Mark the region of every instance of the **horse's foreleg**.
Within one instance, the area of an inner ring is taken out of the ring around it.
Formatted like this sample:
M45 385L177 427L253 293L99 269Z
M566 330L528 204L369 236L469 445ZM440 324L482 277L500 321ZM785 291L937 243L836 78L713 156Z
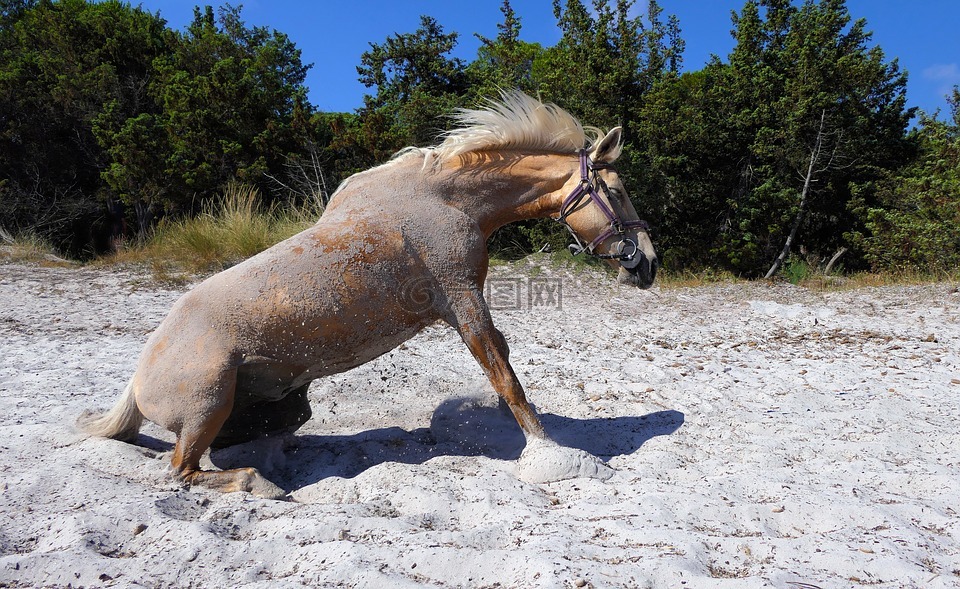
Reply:
M456 326L466 344L483 368L495 389L511 410L527 437L527 445L518 461L517 471L519 479L533 483L543 483L579 477L606 479L613 475L614 471L599 459L581 450L559 446L548 438L539 420L527 401L522 388L508 360L509 350L503 335L494 327L486 306L477 292L460 298L452 306L456 319Z
M485 305L473 295L466 303L462 302L455 311L456 319L456 327L468 348L481 366L496 392L509 408L526 435L538 438L548 438L540 421L528 402L522 387L509 361L509 350L506 340L500 331L495 328Z

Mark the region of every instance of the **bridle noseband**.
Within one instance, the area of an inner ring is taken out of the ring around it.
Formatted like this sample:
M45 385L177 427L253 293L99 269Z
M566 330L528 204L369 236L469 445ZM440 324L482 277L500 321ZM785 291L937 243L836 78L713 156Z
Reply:
M585 149L581 149L579 153L581 180L577 187L568 195L561 206L558 221L566 227L573 237L576 243L569 246L573 256L584 252L600 259L614 259L622 261L631 261L638 252L638 245L630 238L624 237L628 229L648 230L648 224L643 220L623 221L600 197L597 189L598 185L610 201L610 194L607 186L597 173L599 170L611 168L608 164L596 163L591 161ZM586 245L565 219L578 207L585 198L592 200L599 208L610 223L609 227ZM611 236L621 236L617 253L599 254L594 252L595 247Z

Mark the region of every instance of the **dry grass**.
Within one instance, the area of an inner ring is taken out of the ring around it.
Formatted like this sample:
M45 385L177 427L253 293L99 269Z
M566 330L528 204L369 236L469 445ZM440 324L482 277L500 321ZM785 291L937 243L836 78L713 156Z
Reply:
M53 266L60 267L71 266L73 263L58 256L55 248L48 242L41 237L31 232L26 232L14 234L0 227L0 259L20 263L37 264L43 266Z
M220 198L208 204L197 217L161 223L146 243L128 246L100 261L105 264L128 263L149 265L156 279L166 282L183 282L185 274L205 273L226 268L254 255L314 224L322 211L317 202L298 208L262 207L258 189L241 183L230 183Z
M657 284L663 288L685 288L703 286L717 283L742 281L743 279L727 271L721 271L709 269L697 272L689 271L679 271L661 270L657 275Z
M915 271L905 271L880 273L872 272L861 272L844 275L837 274L825 275L820 272L812 273L795 282L786 277L774 277L771 281L785 281L810 290L821 291L837 291L886 286L907 285L918 285L940 283L955 284L960 283L960 269L951 273L932 274ZM729 272L710 269L697 272L683 271L678 272L662 271L657 275L657 283L664 288L676 288L695 287L724 282L748 281Z
M887 286L917 285L941 283L960 283L960 270L950 273L943 273L935 274L912 271L887 272L883 273L867 272L861 272L848 275L833 275L829 276L817 275L808 278L800 282L799 286L813 290L824 291L838 291Z
M802 288L823 292L896 285L917 285L938 283L957 284L960 289L960 269L950 273L933 274L907 270L896 272L881 273L863 272L844 275L833 273L826 275L821 271L807 268L803 265L794 265L797 269L793 275L778 275L768 281L772 283L788 282ZM708 268L697 270L672 270L668 268L661 268L656 277L656 286L666 289L693 288L715 284L760 281L741 277L729 271ZM547 265L575 272L598 272L607 274L612 278L617 275L605 262L584 255L573 257L565 250L556 252L530 255L518 261L499 258L491 259L491 266L501 266L514 264L533 265Z

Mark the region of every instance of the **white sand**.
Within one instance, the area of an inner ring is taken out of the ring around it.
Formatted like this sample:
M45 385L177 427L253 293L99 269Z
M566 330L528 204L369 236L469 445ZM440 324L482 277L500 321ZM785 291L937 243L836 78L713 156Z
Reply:
M783 587L959 587L960 567L960 295L952 284L821 293L789 286L742 284L644 292L612 284L607 276L564 277L562 308L498 310L494 317L512 345L512 363L555 440L604 458L615 471L609 479L578 478L547 484L528 483L538 465L517 463L525 443L512 419L501 411L479 368L451 330L433 326L401 348L355 371L314 383L310 393L315 417L295 436L226 449L211 456L218 468L250 463L291 493L296 502L276 502L179 486L166 475L171 435L148 423L136 445L79 436L72 424L82 409L109 407L126 384L145 339L183 289L160 288L132 272L38 268L5 264L0 273L0 587ZM518 267L500 268L495 276L517 276Z

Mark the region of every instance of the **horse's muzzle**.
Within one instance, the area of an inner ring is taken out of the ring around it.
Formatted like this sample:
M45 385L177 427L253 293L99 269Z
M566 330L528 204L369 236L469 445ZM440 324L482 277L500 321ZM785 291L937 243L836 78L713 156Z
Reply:
M639 252L635 255L640 258L639 263L630 268L621 265L618 275L618 283L632 285L645 289L649 288L653 285L659 265L658 261L655 257L651 260Z

